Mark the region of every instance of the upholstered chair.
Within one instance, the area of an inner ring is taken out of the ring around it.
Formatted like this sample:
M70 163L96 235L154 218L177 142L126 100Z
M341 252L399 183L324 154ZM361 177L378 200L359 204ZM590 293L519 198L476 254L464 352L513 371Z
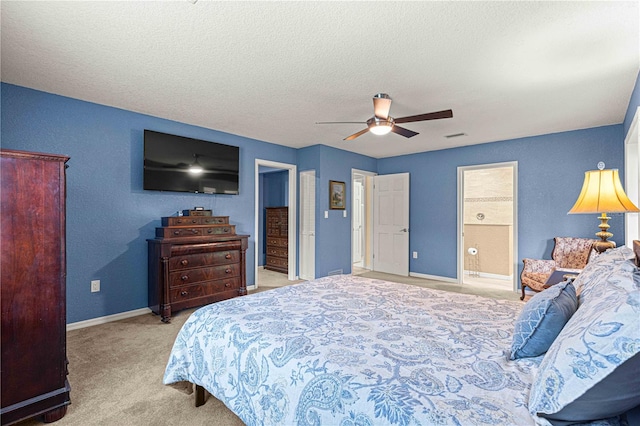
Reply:
M524 267L520 276L521 282L522 295L520 299L524 300L526 287L538 292L550 287L545 284L547 280L555 270L560 270L564 272L578 274L593 257L597 256L597 252L593 248L593 243L597 240L593 239L570 237L554 237L555 244L552 253L552 260L531 259L527 258L523 259Z

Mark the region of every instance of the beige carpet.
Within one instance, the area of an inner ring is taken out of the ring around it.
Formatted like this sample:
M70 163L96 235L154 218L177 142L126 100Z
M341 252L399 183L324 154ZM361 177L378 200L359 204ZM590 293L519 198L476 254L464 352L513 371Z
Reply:
M240 420L215 398L210 397L205 405L195 408L194 397L162 384L162 377L173 342L182 325L194 309L179 312L174 315L170 324L162 324L158 316L150 314L67 332L67 348L72 402L65 417L54 424L61 426L114 425L195 425L228 426L243 425ZM491 297L517 300L517 294L511 292L474 289L436 281L368 272L362 276L379 279L384 279L452 291L478 293ZM19 424L23 426L32 426L40 423L34 419ZM263 285L258 291L265 291L271 288Z
M465 284L460 284L421 278L415 277L406 277L377 272L368 271L358 274L364 277L411 284L434 289L460 293L471 294L498 299L513 300L519 300L520 294L512 291L504 290L493 288L485 288L481 286Z

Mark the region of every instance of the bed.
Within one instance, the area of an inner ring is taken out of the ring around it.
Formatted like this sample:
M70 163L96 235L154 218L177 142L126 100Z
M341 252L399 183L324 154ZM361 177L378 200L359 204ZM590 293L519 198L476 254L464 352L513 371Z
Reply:
M194 312L182 328L175 341L164 376L164 384L188 382L197 386L197 405L201 404L203 389L221 401L247 425L499 425L570 424L576 413L568 409L579 401L610 374L618 386L631 373L638 372L640 276L631 250L623 248L603 254L573 282L565 282L534 297L545 309L518 302L448 292L349 275L332 276L209 305ZM640 382L635 383L639 393L624 396L622 403L580 419L584 424L625 425L626 411L640 404ZM557 321L553 305L563 298L575 300L576 307L552 339L544 333L553 328L543 321ZM525 354L534 340L550 340L542 354ZM598 345L606 340L615 341L615 357L608 351L601 360ZM611 297L602 293L608 287L621 289ZM576 361L584 367L575 384ZM596 317L610 310L617 318ZM597 324L594 334L587 324ZM576 286L579 294L570 292Z

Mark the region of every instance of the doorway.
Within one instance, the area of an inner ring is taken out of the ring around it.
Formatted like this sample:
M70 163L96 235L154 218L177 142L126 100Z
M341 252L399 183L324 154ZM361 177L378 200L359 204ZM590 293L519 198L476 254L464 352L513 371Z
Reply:
M460 284L515 291L517 287L517 213L517 162L507 162L472 166L458 167L458 280Z
M286 195L288 211L288 245L287 264L288 272L286 276L289 281L296 280L297 240L296 236L297 226L297 184L297 166L292 164L275 162L267 160L255 159L255 182L254 217L255 221L254 226L254 286L248 285L247 288L251 290L259 288L259 259L264 238L261 234L261 224L264 214L261 208L260 196L262 192L261 181L260 177L261 171L271 170L288 171L288 178L286 184Z
M351 217L352 221L352 274L356 275L372 270L373 266L373 225L373 178L376 173L356 169L352 169L351 188L352 186L352 213Z

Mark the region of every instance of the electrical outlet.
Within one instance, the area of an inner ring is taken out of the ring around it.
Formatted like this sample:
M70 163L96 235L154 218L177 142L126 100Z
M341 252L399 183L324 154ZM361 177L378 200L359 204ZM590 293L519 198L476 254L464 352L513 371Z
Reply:
M91 292L99 292L100 290L100 280L92 280L91 283Z
M413 253L413 258L416 259L418 258L418 253L419 252L415 251Z

